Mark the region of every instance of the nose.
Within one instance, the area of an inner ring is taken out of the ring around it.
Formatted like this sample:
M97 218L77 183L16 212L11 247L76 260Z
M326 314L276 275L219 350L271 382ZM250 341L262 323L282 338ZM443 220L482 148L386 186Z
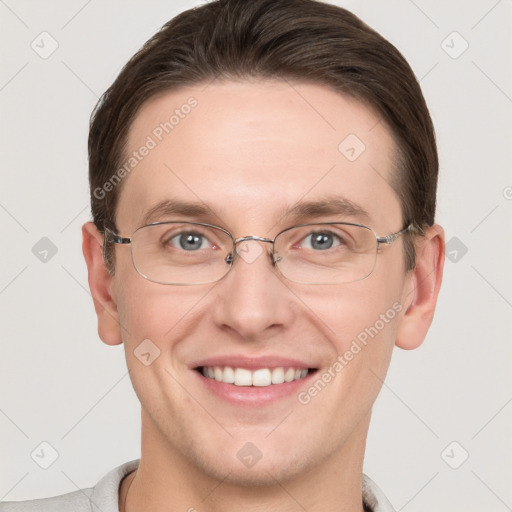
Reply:
M218 283L215 304L214 320L219 328L235 331L241 339L249 341L259 340L271 337L291 323L294 315L289 291L273 262L268 239L259 239L255 237L248 240L243 240L237 244L232 267L229 273Z

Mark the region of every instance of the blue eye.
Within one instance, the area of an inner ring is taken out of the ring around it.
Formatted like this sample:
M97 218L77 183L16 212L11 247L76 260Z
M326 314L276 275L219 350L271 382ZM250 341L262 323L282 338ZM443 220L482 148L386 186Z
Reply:
M340 245L343 243L342 239L338 236L330 232L322 231L318 231L310 234L304 238L304 241L309 241L305 244L304 248L310 249L321 250L326 250L332 248L336 241L339 242L335 245Z
M202 234L193 232L184 232L170 238L166 243L174 247L180 248L187 251L193 251L209 247L208 240Z

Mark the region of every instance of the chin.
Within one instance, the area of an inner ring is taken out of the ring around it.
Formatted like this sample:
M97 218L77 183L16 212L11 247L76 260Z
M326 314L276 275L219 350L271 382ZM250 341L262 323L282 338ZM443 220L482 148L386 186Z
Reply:
M279 458L272 460L259 460L253 467L245 467L237 460L234 464L232 459L223 464L218 462L203 466L202 470L217 480L221 481L225 484L241 487L265 487L275 486L276 482L285 482L295 478L308 469L306 461L299 463Z
M217 449L210 448L206 451L203 446L196 445L189 447L186 457L199 472L222 483L242 487L258 487L275 486L277 482L281 483L292 480L309 471L329 455L320 448L308 447L302 443L294 442L287 446L278 446L274 443L263 441L259 443L259 447L249 441L231 439L228 443L219 444ZM317 456L312 457L310 452L314 452Z

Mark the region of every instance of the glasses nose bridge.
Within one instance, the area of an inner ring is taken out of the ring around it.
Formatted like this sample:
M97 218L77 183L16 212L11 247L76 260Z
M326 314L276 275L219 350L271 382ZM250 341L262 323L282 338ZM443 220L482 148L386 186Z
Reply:
M266 237L252 236L243 236L245 237L241 237L234 240L234 246L235 246L244 241L256 240L257 241L274 244L275 239L265 238Z
M237 252L237 245L243 242L252 241L256 241L260 242L269 243L271 244L271 250L270 255L272 256L274 253L275 244L274 246L275 239L268 238L264 237L254 236L245 236L235 239L234 240L234 245L233 243L234 251Z
M238 244L249 241L256 241L261 242L268 243L272 244L271 249L269 256L270 256L273 264L275 265L280 258L275 259L274 252L275 247L274 245L275 239L268 238L264 237L254 236L243 236L233 240L233 249L235 254L238 253L237 248ZM227 262L233 263L233 258L234 254L230 254L228 258Z

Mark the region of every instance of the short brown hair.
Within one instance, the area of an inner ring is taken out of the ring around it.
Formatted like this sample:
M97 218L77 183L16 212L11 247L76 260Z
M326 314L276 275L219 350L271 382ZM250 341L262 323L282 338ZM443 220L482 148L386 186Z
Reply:
M404 224L412 223L419 231L434 223L438 167L438 158L433 125L420 86L407 62L394 46L350 12L340 7L312 0L216 0L202 6L185 11L168 22L130 59L114 82L102 96L92 114L88 144L91 206L94 223L102 233L106 228L115 229L115 212L121 186L112 186L106 194L104 186L123 162L128 132L135 117L145 102L156 94L217 79L236 80L252 77L275 79L289 79L323 84L341 93L354 97L375 109L390 129L397 143L396 168L391 185L399 197ZM404 240L406 269L415 268L414 241L408 235ZM107 265L113 271L113 250L107 249L106 254Z

